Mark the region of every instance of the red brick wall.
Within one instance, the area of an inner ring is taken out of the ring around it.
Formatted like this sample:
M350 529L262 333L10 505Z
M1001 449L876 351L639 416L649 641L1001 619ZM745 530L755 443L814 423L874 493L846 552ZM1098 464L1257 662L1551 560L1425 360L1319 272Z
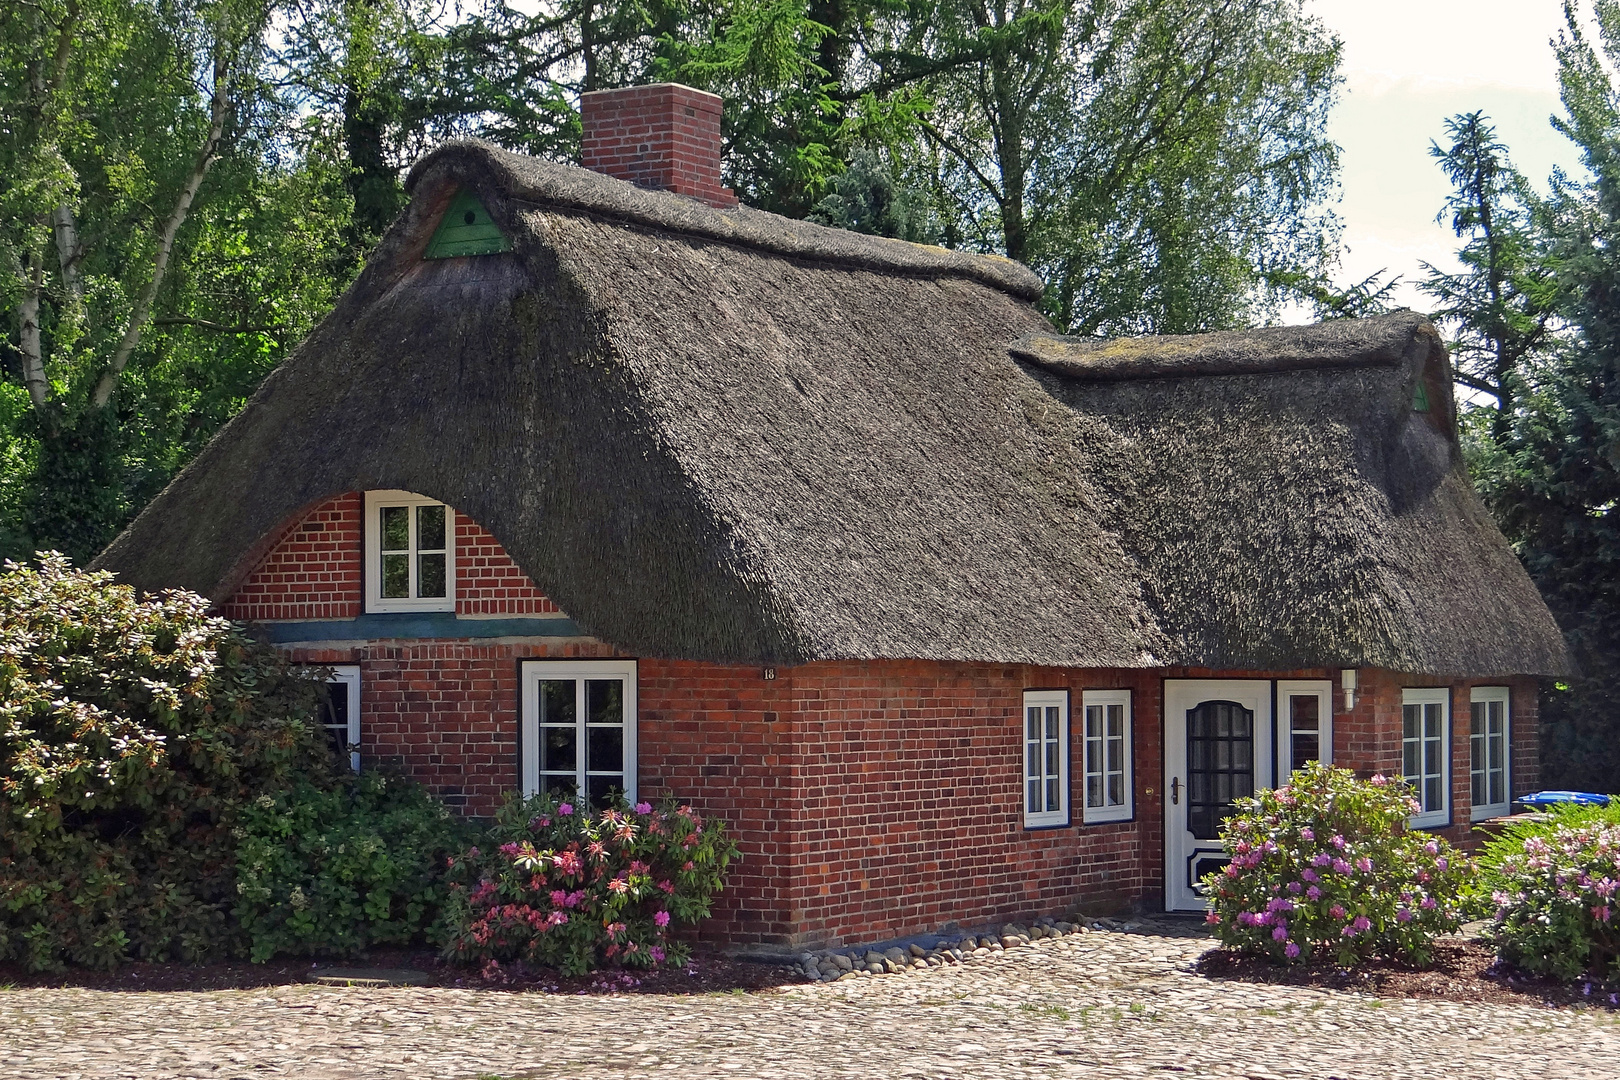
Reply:
M299 621L355 618L363 611L363 497L358 491L334 497L288 525L256 569L221 607L225 617L245 621ZM455 513L457 615L515 616L559 613L557 606L539 591L490 533L466 516Z
M361 544L362 495L348 493L329 500L290 524L263 560L221 608L225 617L245 621L338 619L355 618L362 608Z
M591 92L581 95L582 140L581 157L583 167L641 186L691 196L723 209L737 206L737 198L721 181L721 98L679 84L657 84Z
M482 527L464 515L457 514L455 555L457 615L524 615L558 613L558 607L535 587L524 571L516 565L495 538Z

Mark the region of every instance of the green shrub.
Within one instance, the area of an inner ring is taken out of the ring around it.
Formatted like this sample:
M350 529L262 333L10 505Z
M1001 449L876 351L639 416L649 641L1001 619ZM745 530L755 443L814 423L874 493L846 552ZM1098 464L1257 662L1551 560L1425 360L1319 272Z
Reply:
M675 928L704 919L738 850L719 821L705 822L688 807L667 802L656 810L644 802L632 808L622 802L597 816L548 794L526 800L508 799L490 833L489 850L472 849L452 866L451 938L444 955L460 963L481 963L495 971L503 961L520 960L578 975L604 962L639 968L684 960L688 950L669 936Z
M1503 960L1527 970L1570 981L1584 974L1620 978L1620 802L1607 807L1569 807L1547 815L1514 819L1501 834L1486 843L1481 860L1483 885L1495 905L1495 917L1489 935Z
M443 944L443 907L448 895L445 873L448 858L465 846L470 829L415 782L366 772L326 789L303 780L281 796L262 795L242 809L237 834L235 916L248 939L250 960L260 963L278 954L350 956L376 945L405 945L424 940Z
M1223 823L1222 842L1230 861L1223 871L1204 878L1214 906L1207 917L1224 946L1282 961L1303 962L1327 954L1346 966L1375 954L1419 964L1427 963L1434 936L1454 931L1465 918L1465 900L1474 869L1441 838L1407 830L1405 822L1417 807L1404 783L1377 776L1361 782L1349 771L1313 762L1293 774L1287 786L1238 800L1238 813Z
M263 793L284 790L296 776L329 772L332 760L312 720L320 685L292 671L280 655L224 620L207 616L208 600L180 590L142 598L104 573L79 573L55 553L40 555L37 569L9 563L0 575L0 957L17 958L33 970L56 968L66 962L108 968L130 956L198 960L223 953L233 942L228 908L235 897L232 831L240 808Z

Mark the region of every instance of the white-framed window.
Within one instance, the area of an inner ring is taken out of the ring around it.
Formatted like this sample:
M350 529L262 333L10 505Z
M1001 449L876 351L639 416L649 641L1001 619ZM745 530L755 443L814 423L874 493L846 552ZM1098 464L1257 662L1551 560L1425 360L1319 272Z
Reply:
M455 610L454 511L442 502L405 491L368 491L365 495L365 526L367 610L374 612Z
M1507 815L1511 810L1510 755L1510 695L1508 687L1474 687L1471 691L1470 747L1471 769L1471 821Z
M1131 819L1132 814L1132 774L1131 763L1132 735L1131 694L1129 690L1085 690L1082 695L1083 727L1084 801L1082 819L1085 824Z
M523 794L531 795L544 790L586 797L592 807L603 807L612 791L621 791L630 802L636 801L636 712L637 666L634 660L526 660L521 662L521 722L520 777Z
M1070 822L1068 780L1069 693L1065 690L1030 690L1024 692L1023 705L1024 780L1023 789L1024 823L1026 827L1067 826Z
M1445 688L1408 688L1403 691L1402 718L1402 773L1412 787L1421 807L1409 820L1410 825L1420 828L1447 825L1449 821L1449 755L1450 691Z
M329 668L331 674L326 681L326 696L321 705L321 723L335 754L346 755L352 770L360 771L360 669L358 665L336 665Z
M1311 760L1332 763L1332 713L1333 691L1331 682L1326 680L1279 680L1277 686L1280 744L1278 748L1279 782Z

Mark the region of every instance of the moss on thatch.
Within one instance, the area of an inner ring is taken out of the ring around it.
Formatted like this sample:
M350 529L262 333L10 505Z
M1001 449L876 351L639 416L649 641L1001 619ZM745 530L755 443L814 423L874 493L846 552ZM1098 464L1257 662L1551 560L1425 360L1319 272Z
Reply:
M1413 414L1416 380L1446 379L1436 337L1415 315L1289 331L1099 345L1058 340L1028 303L1040 286L1018 265L822 228L746 210L728 211L462 142L433 153L412 172L412 202L333 313L99 561L144 588L181 584L223 598L247 575L284 521L338 491L401 487L446 500L488 527L518 562L586 631L638 654L729 660L902 657L1096 666L1267 668L1350 665L1475 675L1561 670L1563 646L1544 606L1467 486L1449 413ZM420 258L443 209L459 189L472 189L514 245L511 254L431 261ZM1100 357L1129 377L1091 378ZM1231 374L1197 370L1218 352Z

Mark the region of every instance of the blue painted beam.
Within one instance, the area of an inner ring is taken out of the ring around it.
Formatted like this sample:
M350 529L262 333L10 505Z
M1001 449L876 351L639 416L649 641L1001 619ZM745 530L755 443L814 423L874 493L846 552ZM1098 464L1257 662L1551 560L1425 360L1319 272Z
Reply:
M266 633L272 643L396 639L453 639L519 637L563 638L585 636L572 619L564 618L534 618L458 619L453 612L408 612L404 613L367 613L354 619L293 622L267 622L256 624L256 628Z

